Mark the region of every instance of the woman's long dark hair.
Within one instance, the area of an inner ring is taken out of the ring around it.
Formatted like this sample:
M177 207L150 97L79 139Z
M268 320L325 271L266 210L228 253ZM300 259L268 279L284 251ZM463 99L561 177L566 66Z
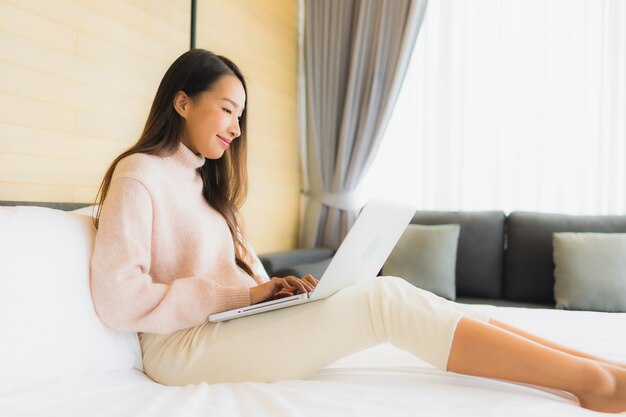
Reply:
M247 95L247 87L243 76L237 66L227 58L202 49L192 49L176 59L165 74L159 86L143 131L137 143L113 160L108 168L96 197L97 211L94 222L97 229L102 205L106 198L115 168L121 159L135 153L161 155L173 152L183 135L184 120L175 110L173 106L174 97L180 91L185 92L192 100L197 99L200 94L210 89L224 75L234 75L240 80ZM224 217L229 227L235 247L236 264L252 277L252 270L246 261L248 253L238 221L238 213L246 198L248 182L247 165L247 144L246 131L247 105L240 118L240 127L241 135L234 141L220 159L206 159L199 171L203 181L203 195L207 202Z

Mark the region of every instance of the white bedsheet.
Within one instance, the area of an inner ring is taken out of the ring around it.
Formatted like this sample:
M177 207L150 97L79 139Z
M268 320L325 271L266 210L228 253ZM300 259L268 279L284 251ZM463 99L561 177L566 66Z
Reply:
M568 393L487 379L442 372L405 352L385 344L343 358L320 371L308 380L272 383L205 384L183 387L169 387L158 385L137 370L92 375L20 391L0 397L0 417L38 416L86 416L137 417L176 416L325 416L447 416L506 417L523 416L599 416L604 414L589 411L578 407L576 399ZM598 355L626 362L626 314L618 314L478 306L494 317L566 345Z

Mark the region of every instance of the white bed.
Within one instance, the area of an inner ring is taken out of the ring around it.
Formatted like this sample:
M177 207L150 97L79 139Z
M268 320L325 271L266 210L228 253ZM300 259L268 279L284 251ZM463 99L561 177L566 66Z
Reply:
M103 325L95 314L89 288L89 266L95 230L89 216L41 207L0 207L0 400L0 417L84 416L131 417L182 416L410 416L595 416L600 414L579 408L575 397L563 392L441 372L407 353L384 344L336 361L307 380L279 382L272 384L248 383L169 387L156 384L142 373L140 349L136 334L116 332ZM476 306L487 311L494 317L555 341L597 355L626 362L626 313L603 313Z
M407 353L385 344L346 357L321 370L308 380L286 381L271 384L251 383L200 385L181 387L169 387L156 384L137 369L94 374L30 388L0 396L0 417L34 416L114 416L118 417L195 416L415 416L534 416L598 416L603 414L581 409L572 395L559 391L441 372ZM616 360L626 361L626 313L603 313L476 306L487 311L494 317L575 348Z

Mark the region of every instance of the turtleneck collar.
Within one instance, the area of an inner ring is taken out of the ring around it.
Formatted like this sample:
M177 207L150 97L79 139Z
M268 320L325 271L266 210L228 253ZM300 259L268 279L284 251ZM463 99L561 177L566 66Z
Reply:
M185 145L181 142L179 142L173 152L165 157L172 165L182 173L190 178L196 176L196 170L204 165L205 157L194 153Z

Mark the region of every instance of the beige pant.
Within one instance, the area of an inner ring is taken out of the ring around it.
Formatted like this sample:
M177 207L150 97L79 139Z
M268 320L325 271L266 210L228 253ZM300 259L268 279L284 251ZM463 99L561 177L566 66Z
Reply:
M219 323L209 323L163 335L145 333L140 336L145 373L157 382L168 385L194 384L203 381L211 383L250 381L269 382L280 380L306 378L330 363L350 354L384 342L388 342L415 355L441 369L446 370L452 340L458 322L463 315L487 322L487 316L419 289L399 278L384 277L371 279L345 289L326 299L305 304Z

